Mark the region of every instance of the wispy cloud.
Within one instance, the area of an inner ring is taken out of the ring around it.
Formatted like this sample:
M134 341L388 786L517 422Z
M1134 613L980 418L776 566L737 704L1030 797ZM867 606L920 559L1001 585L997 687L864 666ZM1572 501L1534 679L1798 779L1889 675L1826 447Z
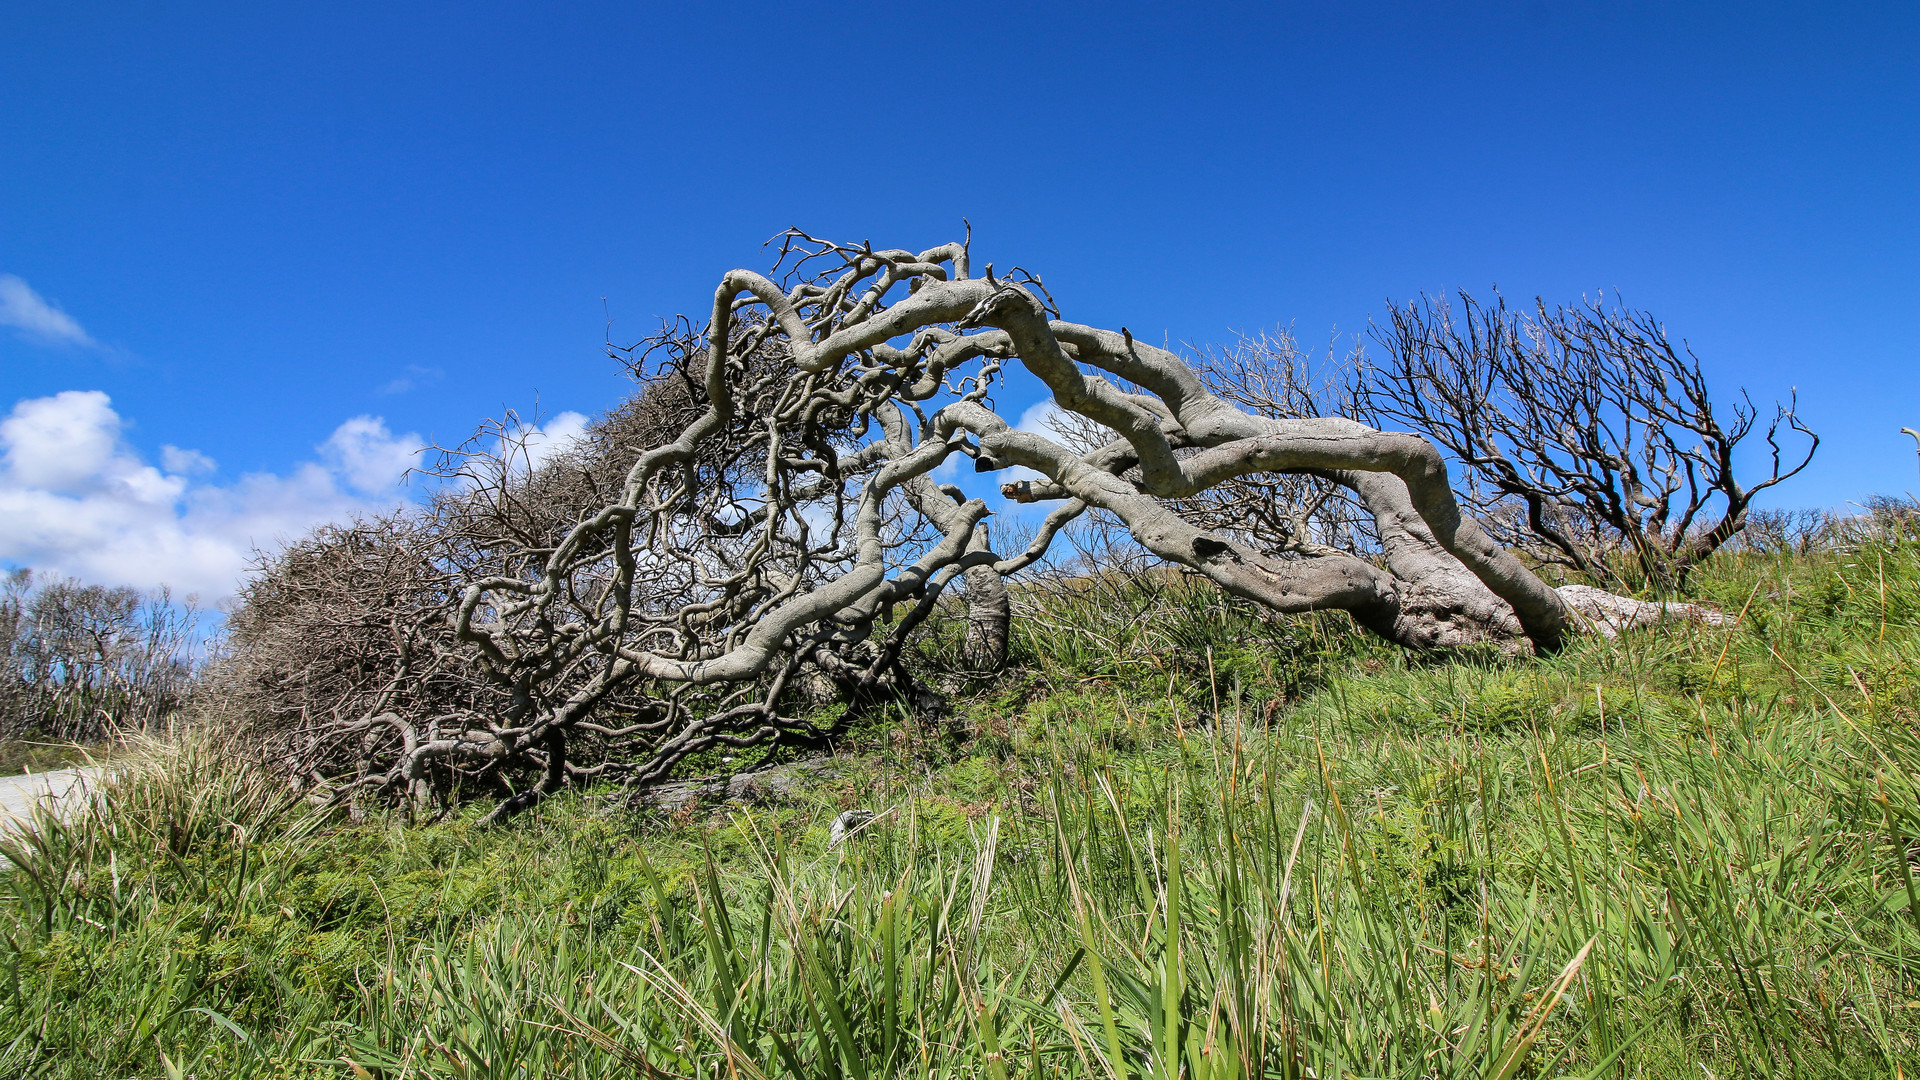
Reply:
M43 342L90 346L94 341L75 319L59 309L35 291L20 277L10 274L0 275L0 325L12 327L28 338Z
M405 393L419 386L429 385L443 377L444 372L441 368L409 364L403 369L404 374L389 381L376 388L375 394L385 396Z
M149 587L164 583L212 602L233 594L255 549L271 549L321 523L394 508L404 501L401 477L425 441L412 432L394 436L380 417L359 416L340 425L316 451L319 459L297 465L285 475L253 473L223 483L212 479L216 463L196 450L164 446L158 468L147 462L123 440L124 422L104 392L67 390L53 396L19 401L0 422L0 561L103 583Z
M213 459L197 450L183 449L169 444L161 447L161 455L162 467L169 473L186 476L204 473L211 473L217 469L217 464Z

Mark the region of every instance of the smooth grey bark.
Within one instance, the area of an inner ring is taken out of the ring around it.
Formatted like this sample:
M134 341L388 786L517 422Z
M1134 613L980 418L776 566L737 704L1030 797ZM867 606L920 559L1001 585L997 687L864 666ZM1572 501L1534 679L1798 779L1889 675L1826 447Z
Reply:
M553 543L529 548L524 571L475 577L466 587L453 624L482 667L525 706L486 733L515 755L593 717L602 700L635 684L697 688L714 704L699 711L664 705L662 716L617 728L619 736L652 739L644 758L598 774L651 783L696 750L822 735L781 708L782 695L808 662L850 687L900 686L899 649L955 579L969 581L968 662L987 670L1005 662L1008 610L1002 578L1042 558L1062 527L1090 509L1114 515L1143 547L1277 613L1346 609L1373 633L1420 648L1524 639L1543 652L1601 621L1594 599L1553 590L1459 508L1441 452L1427 440L1338 417L1278 418L1254 414L1215 394L1181 357L1118 333L1055 319L1037 281L972 276L965 244L914 253L825 244L793 235L785 243L830 269L781 282L743 269L724 274L706 327L684 343L680 372L698 376L705 408L671 439L638 452L616 498L584 515ZM1327 548L1275 554L1183 518L1176 504L1241 476L1312 473L1347 487L1372 516L1383 547L1378 562ZM1027 550L1010 557L988 546L985 503L934 481L934 471L959 454L984 473L1024 466L1041 477L1004 486L1010 498L1059 503ZM1003 367L1017 362L1043 381L1057 407L1116 435L1089 452L1011 425L989 405ZM462 754L473 738L423 743L420 753ZM1606 624L1644 617L1633 601L1619 601Z
M962 652L963 660L971 671L986 673L1000 670L1008 662L1011 621L1010 596L1004 578L990 566L975 566L963 573L967 591L967 630Z

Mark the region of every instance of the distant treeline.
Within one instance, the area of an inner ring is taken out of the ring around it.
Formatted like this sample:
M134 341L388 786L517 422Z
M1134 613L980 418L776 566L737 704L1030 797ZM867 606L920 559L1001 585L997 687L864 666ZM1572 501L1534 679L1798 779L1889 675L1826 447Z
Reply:
M149 730L186 709L205 694L215 638L206 633L194 597L176 600L166 585L148 591L86 583L63 577L39 578L23 568L0 576L0 738L92 742L123 732ZM1872 497L1854 515L1825 509L1753 511L1729 545L1735 550L1801 555L1852 546L1863 523L1913 522L1920 509L1912 499ZM1084 550L1060 567L1069 578L1114 566L1115 552ZM326 642L315 638L308 651L326 653Z
M151 591L86 584L66 578L36 579L30 570L16 570L0 580L0 739L24 738L93 741L121 731L151 728L188 704L194 691L199 657L198 613L192 599L177 603L165 586Z

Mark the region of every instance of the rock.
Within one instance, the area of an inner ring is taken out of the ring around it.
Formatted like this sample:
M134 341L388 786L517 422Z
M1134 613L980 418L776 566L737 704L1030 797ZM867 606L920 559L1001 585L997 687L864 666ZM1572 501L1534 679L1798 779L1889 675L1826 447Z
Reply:
M865 809L851 809L842 813L835 818L831 825L828 849L832 850L839 847L846 838L861 826L875 819L875 813Z
M669 813L678 811L693 803L755 805L780 800L811 784L833 778L839 772L833 758L821 757L752 772L663 783L640 791L636 796L639 804Z

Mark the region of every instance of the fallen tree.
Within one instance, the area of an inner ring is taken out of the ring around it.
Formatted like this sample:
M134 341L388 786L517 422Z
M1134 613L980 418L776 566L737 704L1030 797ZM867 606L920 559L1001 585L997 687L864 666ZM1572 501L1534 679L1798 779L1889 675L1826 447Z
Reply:
M680 321L629 352L644 389L561 455L537 462L511 421L445 458L452 483L410 533L386 535L388 554L338 535L332 552L301 556L379 585L321 623L354 626L355 648L380 654L328 677L353 692L281 705L274 739L291 772L329 790L436 802L463 781L511 791L493 815L503 818L583 780L652 785L690 760L775 743L820 743L876 702L938 703L902 662L902 649L963 576L970 604L967 664L984 672L1005 662L1008 610L1003 580L1042 559L1061 530L1088 513L1118 524L1145 550L1275 613L1341 610L1382 638L1421 649L1517 642L1550 653L1574 633L1703 612L1576 587L1553 589L1458 505L1441 451L1425 438L1307 412L1313 402L1260 396L1129 334L1062 320L1037 278L975 269L966 243L917 252L835 244L788 233L772 276L736 269L723 276L705 322ZM994 551L985 526L987 503L933 477L956 458L982 473L1031 470L1001 487L1006 498L1053 507L1022 551ZM1292 520L1307 522L1335 495L1368 542L1342 545L1215 497L1250 484L1320 501ZM1016 428L994 410L993 395L1014 362L1039 378L1080 436L1061 440ZM270 661L243 679L261 701L278 694ZM438 693L407 695L425 671L442 680ZM259 607L261 638L274 617Z

